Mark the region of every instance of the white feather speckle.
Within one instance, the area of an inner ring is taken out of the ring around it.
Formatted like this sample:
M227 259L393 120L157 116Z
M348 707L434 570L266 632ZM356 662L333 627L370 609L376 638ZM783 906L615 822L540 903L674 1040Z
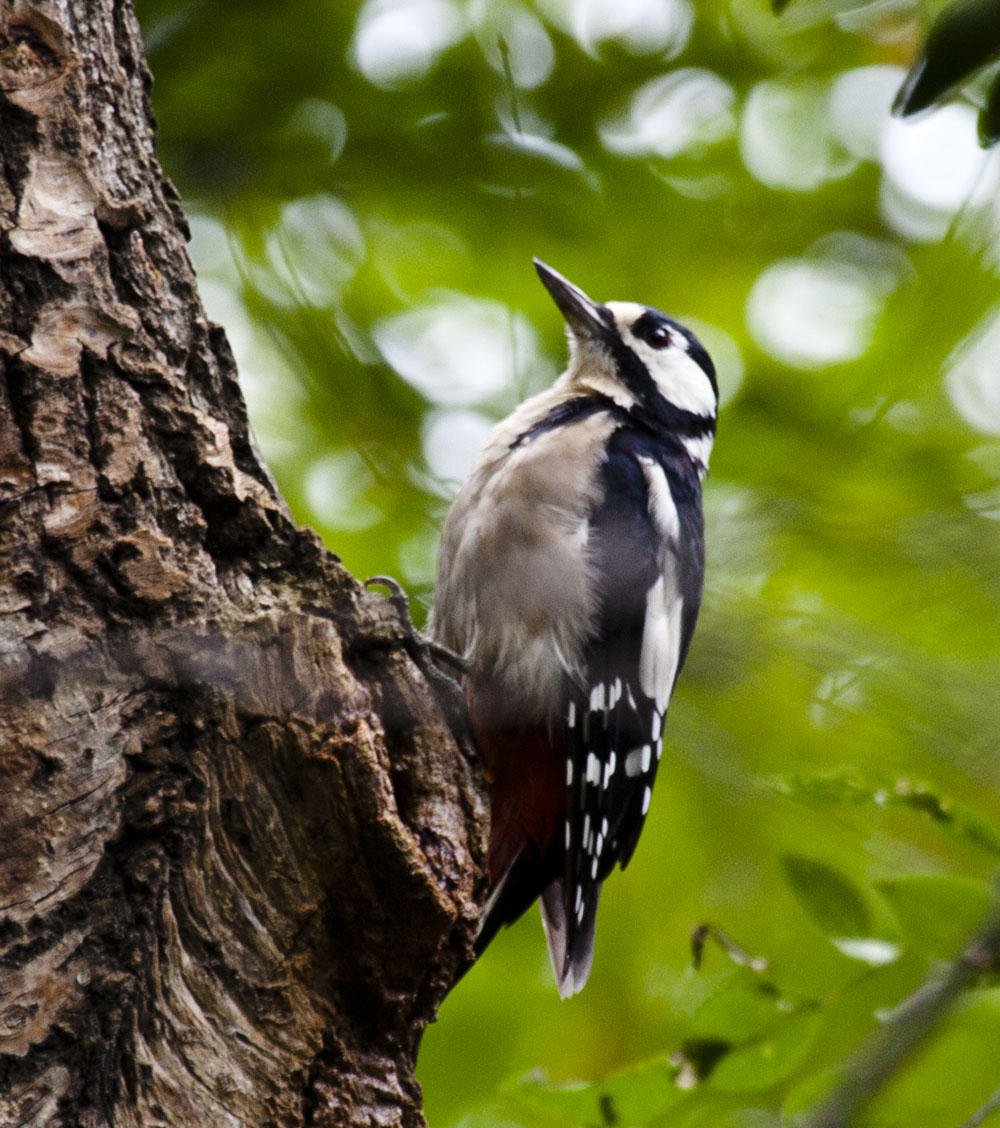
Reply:
M569 704L567 714L567 719L568 727L575 728L576 724L576 706L575 701L570 701Z
M589 783L597 784L600 778L600 763L597 756L593 753L588 753L586 768L586 781Z
M642 802L642 815L644 815L648 812L651 800L651 789L647 786L644 790Z

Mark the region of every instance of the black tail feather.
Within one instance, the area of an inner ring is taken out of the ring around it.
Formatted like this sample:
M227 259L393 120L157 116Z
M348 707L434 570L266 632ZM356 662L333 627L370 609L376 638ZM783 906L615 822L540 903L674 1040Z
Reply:
M510 867L488 898L473 948L478 956L482 953L501 928L515 922L556 878L563 866L561 852L551 849L541 859L523 851Z

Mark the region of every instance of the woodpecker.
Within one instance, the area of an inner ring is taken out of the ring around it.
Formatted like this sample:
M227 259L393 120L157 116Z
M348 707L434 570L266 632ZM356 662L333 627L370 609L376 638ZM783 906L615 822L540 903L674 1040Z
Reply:
M570 364L553 386L523 403L495 428L444 522L430 631L433 639L465 659L464 687L474 733L491 790L491 830L487 859L489 893L476 942L477 953L538 899L559 994L566 998L583 988L592 964L596 914L601 886L617 862L624 870L634 851L650 806L668 703L690 644L700 605L705 564L701 491L716 428L718 392L714 365L691 331L657 310L627 301L601 304L536 258L537 274L567 321Z

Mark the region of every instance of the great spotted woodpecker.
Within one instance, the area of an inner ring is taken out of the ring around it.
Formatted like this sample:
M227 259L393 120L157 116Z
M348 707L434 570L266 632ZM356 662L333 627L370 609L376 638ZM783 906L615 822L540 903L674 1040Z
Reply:
M495 428L443 525L431 636L466 660L465 690L474 731L492 792L488 872L490 891L476 943L479 952L538 897L558 990L564 998L582 989L591 968L599 889L616 864L628 865L650 806L668 703L691 640L700 606L704 567L701 491L716 428L718 394L715 370L706 351L689 330L653 308L628 302L598 303L537 259L535 269L568 323L570 365L551 388L525 402Z

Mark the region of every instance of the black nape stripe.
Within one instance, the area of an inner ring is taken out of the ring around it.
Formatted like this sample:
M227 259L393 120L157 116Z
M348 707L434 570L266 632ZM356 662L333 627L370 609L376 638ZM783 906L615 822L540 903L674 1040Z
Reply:
M509 449L513 450L546 432L586 418L601 411L611 411L618 415L624 415L623 410L610 398L596 394L590 394L573 398L556 405L548 414L517 437L510 445Z
M687 338L688 344L688 355L698 364L708 377L718 399L718 389L716 371L715 367L707 351L698 339L687 329L680 327Z

